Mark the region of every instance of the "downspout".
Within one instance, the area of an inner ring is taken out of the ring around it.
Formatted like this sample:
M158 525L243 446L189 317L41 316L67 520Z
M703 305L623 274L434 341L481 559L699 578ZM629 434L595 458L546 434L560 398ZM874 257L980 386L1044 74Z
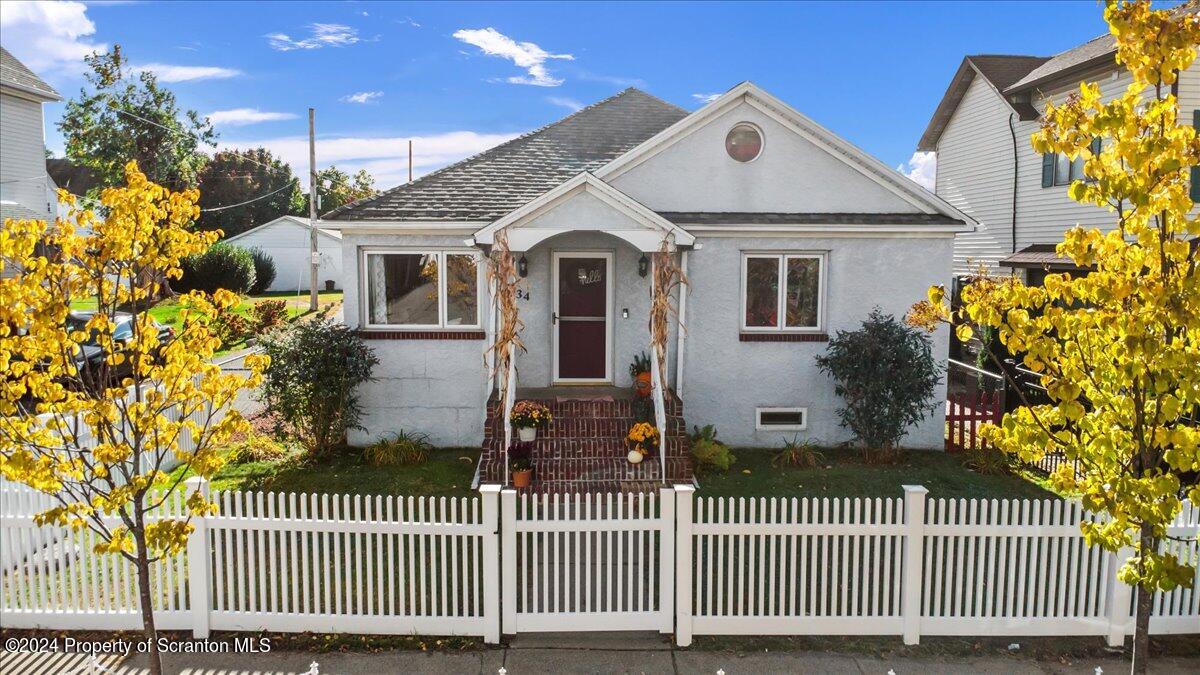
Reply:
M1019 166L1017 141L1014 122L1015 113L1010 113L1008 122L1012 139L1013 165L1012 201L1011 210L1011 253L1015 253L1017 249L1017 207L1018 185L1018 170Z

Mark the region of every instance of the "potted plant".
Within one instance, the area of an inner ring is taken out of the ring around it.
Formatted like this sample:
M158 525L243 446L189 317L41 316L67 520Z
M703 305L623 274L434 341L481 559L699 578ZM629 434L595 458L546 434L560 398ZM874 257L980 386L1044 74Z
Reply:
M635 357L629 367L630 374L633 381L635 391L639 397L650 397L652 385L651 366L650 357L643 351Z
M532 444L525 442L514 442L509 450L509 464L513 486L517 488L525 488L530 486L532 474Z
M530 442L536 439L537 429L549 423L552 417L548 408L543 404L530 400L522 400L515 404L510 414L510 422L517 429L520 440L524 442Z
M646 422L638 422L633 425L627 435L626 441L631 448L627 458L630 463L639 464L649 454L657 450L659 444L658 429L653 425Z

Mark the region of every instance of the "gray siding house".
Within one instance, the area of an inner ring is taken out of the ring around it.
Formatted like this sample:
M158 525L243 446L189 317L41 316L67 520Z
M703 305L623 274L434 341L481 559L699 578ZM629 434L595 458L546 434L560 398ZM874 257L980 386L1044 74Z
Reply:
M62 100L55 90L2 47L0 47L0 146L3 150L0 154L0 217L24 219L53 219L57 212L55 192L56 186L47 174L42 109L43 103Z
M404 430L424 433L440 445L475 445L492 438L494 383L484 360L495 326L484 266L497 232L504 230L522 272L519 305L524 347L516 361L519 397L556 398L559 403L600 387L629 388L628 363L649 346L650 280L647 257L666 243L691 282L678 300L680 318L671 338L664 380L672 391L673 413L691 424L715 424L723 441L740 446L772 447L793 436L832 445L848 438L834 410L840 405L831 380L817 371L814 360L835 331L857 328L874 306L899 316L951 273L954 235L972 231L973 219L759 88L744 82L694 113L630 88L543 128L409 183L327 213L319 226L342 231L346 322L370 340L380 360L375 380L361 388L366 424L350 440L358 445ZM910 447L942 448L944 423L940 410L905 438ZM935 353L946 353L947 332L935 333Z
M1030 142L1048 102L1061 103L1085 81L1098 83L1106 100L1122 94L1132 82L1129 72L1115 62L1115 38L1109 33L1051 57L1011 55L973 55L964 57L918 144L918 150L937 153L935 194L978 221L976 230L957 235L954 246L954 272L957 277L970 274L982 265L994 272L1022 274L1035 284L1046 270L1066 271L1074 267L1069 260L1059 259L1053 251L1065 231L1075 226L1113 228L1116 218L1105 209L1073 202L1066 192L1071 181L1081 176L1083 160L1035 153ZM1200 65L1194 64L1181 74L1175 91L1182 120L1192 121L1200 108ZM1182 6L1179 11L1199 12L1200 6Z

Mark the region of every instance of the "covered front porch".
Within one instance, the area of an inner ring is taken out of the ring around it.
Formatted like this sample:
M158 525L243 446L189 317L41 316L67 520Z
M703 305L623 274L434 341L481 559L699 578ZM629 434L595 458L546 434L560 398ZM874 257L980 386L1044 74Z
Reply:
M553 420L527 449L533 466L533 490L540 492L656 489L665 482L692 481L681 401L669 389L668 363L676 357L679 332L675 315L670 322L651 320L666 301L678 302L678 288L657 292L656 271L676 268L676 263L695 238L589 174L582 175L476 233L474 243L492 252L491 294L494 302L492 393L487 406L480 477L484 483L509 484L508 462L515 438L507 417L516 400L535 400L550 409ZM660 452L639 464L629 463L625 437L638 421L651 421L661 437ZM636 405L630 366L639 355L653 365L651 396ZM506 274L497 274L497 260L505 261Z

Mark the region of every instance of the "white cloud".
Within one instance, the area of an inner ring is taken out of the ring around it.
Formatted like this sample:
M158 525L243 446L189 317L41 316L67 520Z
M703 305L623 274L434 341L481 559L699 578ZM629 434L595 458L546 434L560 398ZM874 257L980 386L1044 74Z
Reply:
M549 103L566 108L574 112L578 111L584 107L584 104L572 98L551 96L546 99Z
M343 102L361 104L370 103L383 96L383 91L365 91L343 96L339 100Z
M897 167L899 171L929 191L933 191L935 187L936 171L936 152L914 152L911 158L905 163Z
M279 51L308 50L317 49L328 46L340 47L352 45L362 41L355 28L341 24L323 23L313 23L308 26L311 34L308 38L296 39L284 33L270 33L265 36L270 46Z
M0 28L3 32L4 46L34 72L44 75L61 73L69 75L81 73L86 68L82 58L94 52L107 50L108 45L101 42L92 42L90 38L96 31L95 24L86 16L87 6L80 2L38 2L15 1L4 3L0 16Z
M220 110L209 113L207 117L214 125L235 126L241 126L263 122L294 119L298 116L292 113L262 111L255 108L237 108L228 110Z
M575 60L572 54L550 54L533 42L517 42L493 28L489 27L481 29L461 29L453 33L453 37L463 42L476 46L487 55L500 57L511 61L517 66L526 70L527 76L514 76L506 78L507 83L549 87L560 86L564 80L550 76L545 64L549 59Z
M352 173L364 168L375 177L377 186L384 189L407 181L408 153L408 141L413 140L414 160L414 175L419 176L512 139L518 135L457 131L429 136L403 137L349 137L317 138L316 149L319 167L335 164L343 170ZM223 149L242 149L265 147L289 164L296 176L308 176L308 142L306 136L290 136L277 138L237 140L224 140L218 144Z
M132 66L133 70L153 72L160 81L171 83L212 79L226 79L239 76L242 72L235 69L212 66L190 66L156 63L145 64Z
M723 94L717 93L695 93L691 95L693 99L695 99L705 104L710 103L720 97Z

